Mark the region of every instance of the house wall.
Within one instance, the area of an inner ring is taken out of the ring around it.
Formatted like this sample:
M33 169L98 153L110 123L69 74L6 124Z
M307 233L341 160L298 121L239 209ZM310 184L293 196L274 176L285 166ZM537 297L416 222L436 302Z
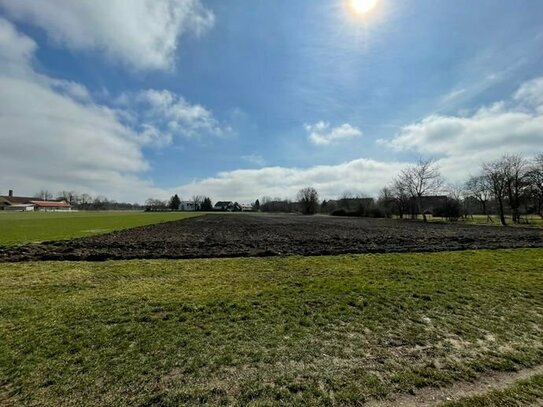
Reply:
M30 212L35 210L34 206L32 205L2 205L4 206L0 206L0 210L8 211L13 212Z
M36 207L35 210L39 212L67 212L72 211L72 208L67 208L49 207Z
M192 211L196 210L196 206L194 202L181 202L178 209L181 211Z

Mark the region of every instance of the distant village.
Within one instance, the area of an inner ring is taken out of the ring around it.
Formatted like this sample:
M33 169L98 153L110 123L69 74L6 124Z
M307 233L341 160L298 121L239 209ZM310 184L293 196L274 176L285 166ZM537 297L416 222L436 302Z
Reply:
M134 210L157 211L210 211L233 212L244 212L257 211L261 208L258 199L253 204L242 204L230 201L219 201L213 204L210 198L204 197L196 197L192 200L183 201L175 194L169 202L156 199L148 199L144 205L116 202L103 197L92 197L86 194L78 195L72 192L62 192L55 198L48 191L42 191L31 197L14 195L14 190L9 190L8 195L0 195L0 211L9 211L26 212L45 211L50 212L80 210Z
M9 190L8 195L0 195L0 211L37 212L58 212L84 210L137 210L150 212L193 211L216 212L272 212L291 213L304 212L303 202L293 201L287 199L264 197L249 204L245 204L232 201L218 201L213 203L210 197L196 196L191 200L181 200L177 194L171 197L169 201L154 199L148 199L144 205L114 202L103 197L92 198L86 194L78 195L72 192L60 192L56 198L46 191L42 191L33 197L16 196L13 190ZM382 199L376 200L370 197L355 196L345 193L341 198L334 200L325 200L314 202L315 206L313 213L333 214L339 216L353 216L386 217L392 214L383 209L384 205ZM448 196L429 196L424 198L424 210L428 213L434 213L447 204ZM415 202L411 202L406 212L417 213Z
M505 155L498 160L482 163L480 173L469 177L462 185L446 185L435 162L431 160L421 160L401 171L392 182L381 189L377 199L345 193L338 199L321 200L317 190L311 187L301 188L294 201L287 199L264 197L251 203L241 203L230 201L217 201L214 205L210 197L196 195L190 200L182 200L176 193L167 201L149 198L144 205L116 202L100 196L94 198L86 194L77 194L71 191L60 192L54 200L52 194L44 189L33 197L16 196L11 189L7 195L0 196L0 211L19 211L23 212L40 211L105 210L144 210L150 212L179 211L228 212L272 212L312 214L329 214L337 216L355 216L379 218L397 217L414 219L420 216L427 222L427 215L452 220L480 215L486 216L487 222L493 222L492 215L497 215L501 224L506 225L506 216L510 216L514 223L529 223L528 216L533 215L543 217L543 152L528 160L520 155Z

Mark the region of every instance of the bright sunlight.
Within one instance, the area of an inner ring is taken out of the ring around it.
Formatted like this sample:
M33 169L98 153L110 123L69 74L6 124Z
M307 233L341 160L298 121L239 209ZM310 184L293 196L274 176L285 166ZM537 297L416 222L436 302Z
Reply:
M350 0L350 7L353 13L357 14L358 15L363 15L368 13L375 8L378 2L378 0Z

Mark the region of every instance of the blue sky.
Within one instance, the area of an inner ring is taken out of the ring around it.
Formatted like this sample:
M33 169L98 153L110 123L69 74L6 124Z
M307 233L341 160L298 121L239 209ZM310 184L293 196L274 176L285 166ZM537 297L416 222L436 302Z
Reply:
M432 0L405 1L379 0L372 12L362 16L353 15L346 0L201 0L74 2L67 0L0 0L0 82L6 91L0 97L0 160L11 165L0 176L0 193L10 188L28 195L45 188L55 192L66 189L140 202L151 196L166 197L175 192L187 198L195 194L211 195L214 199L234 199L247 202L263 196L293 197L298 189L311 184L329 199L347 191L374 195L403 167L419 157L435 157L445 176L452 184L477 171L481 161L512 151L528 155L543 150L543 3L537 0L513 2L504 0L456 1Z

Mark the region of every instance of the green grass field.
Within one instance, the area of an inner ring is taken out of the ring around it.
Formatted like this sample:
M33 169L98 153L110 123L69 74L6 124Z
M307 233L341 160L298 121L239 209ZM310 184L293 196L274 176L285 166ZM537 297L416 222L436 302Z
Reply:
M474 216L463 219L460 219L456 222L461 223L483 225L490 225L501 226L499 216L493 215L490 217L492 221L491 223L486 216L482 215L472 215ZM530 227L543 227L543 220L540 216L534 215L530 215L523 218L523 223L517 224L513 223L511 216L506 216L507 226ZM438 217L433 217L430 215L428 220L433 221L444 222L446 219Z
M181 212L161 212L157 213L143 212L124 212L120 211L100 212L71 212L67 213L57 212L37 212L33 213L7 212L0 211L0 245L13 245L53 240L61 240L100 234L118 230L151 224L176 220L199 215L201 213Z
M277 258L214 259L182 261L125 261L98 263L54 262L0 264L0 405L51 406L304 405L358 405L365 400L388 397L428 386L445 386L458 381L473 380L491 370L515 370L543 363L543 249L515 250ZM539 388L539 379L525 391L507 390L487 397L527 397ZM483 405L480 399L459 405Z

